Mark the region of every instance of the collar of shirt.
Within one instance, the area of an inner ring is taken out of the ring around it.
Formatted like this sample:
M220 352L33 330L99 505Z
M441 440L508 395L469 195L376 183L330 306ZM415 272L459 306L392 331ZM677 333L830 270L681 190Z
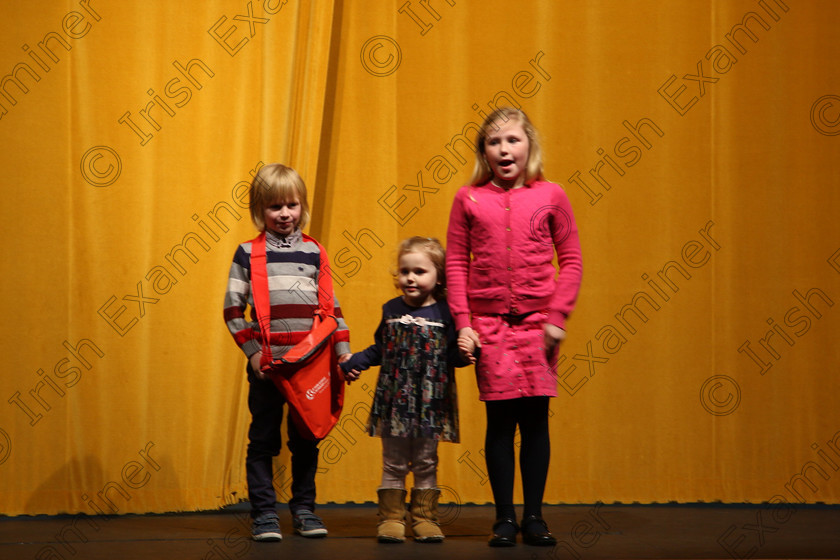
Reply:
M266 228L266 242L275 248L280 248L287 249L292 247L296 243L302 240L302 233L300 229L298 229L286 236L281 236Z

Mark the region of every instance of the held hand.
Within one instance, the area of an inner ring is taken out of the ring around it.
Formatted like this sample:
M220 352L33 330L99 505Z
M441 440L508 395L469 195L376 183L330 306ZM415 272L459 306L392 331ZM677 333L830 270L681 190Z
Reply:
M566 338L566 331L555 325L548 323L544 323L544 339L546 354L550 363L556 350Z
M337 366L339 375L343 376L346 381L348 385L359 377L360 373L358 370L352 370L349 372L345 372L338 364ZM352 353L346 353L339 356L337 360L339 364L343 363L347 361L352 357Z
M260 380L264 380L269 378L266 373L262 372L260 368L261 366L260 364L263 352L259 351L250 357L250 365L256 376Z
M361 374L360 370L354 369L343 374L348 385L354 381L358 380Z
M471 327L466 327L459 330L457 343L461 355L472 364L476 363L474 352L476 348L481 347L481 343L478 336Z

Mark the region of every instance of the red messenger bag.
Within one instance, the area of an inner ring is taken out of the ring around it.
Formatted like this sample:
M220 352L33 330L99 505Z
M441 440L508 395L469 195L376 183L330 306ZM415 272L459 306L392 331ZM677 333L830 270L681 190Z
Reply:
M312 330L280 358L274 359L271 350L271 338L270 303L266 261L265 232L252 241L251 264L251 277L253 289L253 299L262 339L261 371L267 373L289 403L292 420L302 436L315 440L324 438L338 421L343 406L344 394L344 383L337 370L337 360L333 336L338 327L334 312L333 286L329 270L329 261L325 249L314 239L304 234L304 240L316 243L320 251L320 265L318 279L318 308L314 311Z

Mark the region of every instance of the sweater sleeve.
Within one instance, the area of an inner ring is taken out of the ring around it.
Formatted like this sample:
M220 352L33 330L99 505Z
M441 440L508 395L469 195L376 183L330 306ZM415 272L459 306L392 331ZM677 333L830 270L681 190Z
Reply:
M563 189L558 187L559 199L552 221L552 236L557 256L559 272L549 311L548 322L564 329L566 320L571 313L577 299L582 277L582 257L578 231L569 199Z
M467 292L471 254L471 247L469 220L465 205L468 191L468 187L462 187L455 196L451 210L447 233L446 276L449 306L455 323L456 331L470 326L470 312Z
M230 268L227 289L224 302L224 319L227 327L236 343L245 354L249 358L261 349L261 344L256 336L255 324L246 319L245 312L248 305L251 292L250 273L250 254L241 244L236 251Z
M344 318L337 298L334 298L335 311L335 315L338 325L338 327L334 335L335 347L336 354L340 356L343 354L350 353L350 335L349 328Z

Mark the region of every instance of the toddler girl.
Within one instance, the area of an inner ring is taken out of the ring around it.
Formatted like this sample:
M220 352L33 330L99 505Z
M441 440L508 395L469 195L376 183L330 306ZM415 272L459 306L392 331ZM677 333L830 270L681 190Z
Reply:
M441 542L444 538L438 523L437 509L440 491L437 487L437 445L439 441L457 442L459 438L456 387L453 367L468 365L469 361L459 357L454 324L445 299L445 253L437 239L414 237L402 242L398 252L398 269L395 282L403 295L383 304L381 321L374 335L375 343L341 364L349 381L357 379L361 371L376 365L381 366L368 426L370 435L382 437L383 459L382 483L378 491L380 520L377 539L381 542L403 542L405 538L406 475L411 471L414 477L409 513L415 540L421 542Z

